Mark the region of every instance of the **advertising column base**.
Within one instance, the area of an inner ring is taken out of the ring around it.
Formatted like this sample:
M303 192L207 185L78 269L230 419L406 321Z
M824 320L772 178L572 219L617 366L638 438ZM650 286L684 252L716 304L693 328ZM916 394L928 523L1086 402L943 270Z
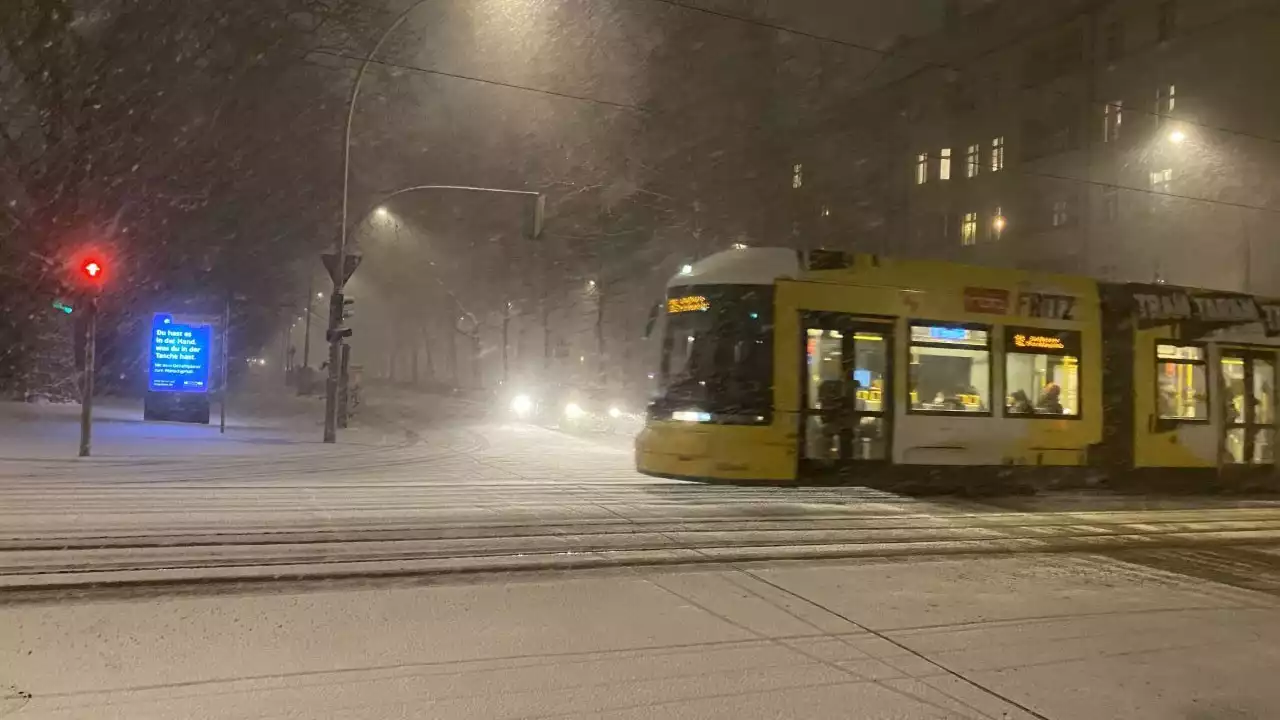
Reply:
M201 424L210 424L211 404L208 394L163 392L147 392L144 402L144 420L192 423Z

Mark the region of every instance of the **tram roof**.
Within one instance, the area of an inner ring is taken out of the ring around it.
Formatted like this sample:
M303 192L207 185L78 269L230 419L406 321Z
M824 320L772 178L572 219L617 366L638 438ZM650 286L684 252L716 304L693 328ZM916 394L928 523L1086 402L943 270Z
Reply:
M779 279L799 277L802 273L801 256L795 249L776 248L745 248L728 250L714 254L691 264L689 272L676 275L668 283L668 287L675 287L695 285L769 285Z

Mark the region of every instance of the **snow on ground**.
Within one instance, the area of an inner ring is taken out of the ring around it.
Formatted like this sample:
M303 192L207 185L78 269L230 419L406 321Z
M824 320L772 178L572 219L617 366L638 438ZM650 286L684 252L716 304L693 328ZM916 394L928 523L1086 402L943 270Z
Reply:
M119 719L416 718L669 718L750 720L754 718L986 718L1078 720L1258 719L1275 717L1280 691L1272 676L1280 663L1280 608L1275 599L1097 557L1056 556L749 567L711 572L608 574L416 587L16 605L0 608L0 684L14 687L0 707L39 720Z
M909 556L925 554L1096 551L1181 548L1211 553L1230 545L1280 543L1280 503L1228 498L1163 500L1060 496L989 503L914 499L861 488L758 488L703 485L657 480L636 474L626 448L532 426L496 421L458 400L404 393L370 407L338 446L319 444L316 400L281 397L258 401L266 406L223 438L213 428L144 424L130 408L116 408L120 455L88 459L0 461L0 588L48 591L151 583L418 575L499 570L719 563L758 560ZM190 444L225 451L184 456Z
M1208 720L1275 717L1280 691L1270 680L1280 642L1280 505L1264 498L1136 498L1072 494L990 501L918 500L860 488L736 488L655 480L635 474L625 446L495 419L466 401L405 394L370 405L338 446L319 443L318 400L265 395L241 399L226 437L209 427L142 424L138 406L109 403L102 409L97 457L74 459L76 408L0 405L0 716L43 718L756 718L1168 718Z

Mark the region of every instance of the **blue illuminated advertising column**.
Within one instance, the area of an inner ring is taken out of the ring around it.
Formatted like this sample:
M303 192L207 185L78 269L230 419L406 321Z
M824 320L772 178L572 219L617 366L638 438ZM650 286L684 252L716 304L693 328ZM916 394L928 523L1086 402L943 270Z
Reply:
M213 334L211 325L185 322L170 314L159 313L153 316L148 343L148 391L144 408L144 419L200 423L209 423L209 401L210 363Z

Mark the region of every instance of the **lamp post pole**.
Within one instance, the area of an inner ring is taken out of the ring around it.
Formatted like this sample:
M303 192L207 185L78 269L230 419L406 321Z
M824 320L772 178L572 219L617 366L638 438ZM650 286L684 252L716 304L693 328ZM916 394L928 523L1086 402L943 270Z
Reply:
M413 11L431 0L418 0L403 10L383 32L358 69L352 88L348 105L343 144L343 165L341 217L333 273L333 287L331 295L327 337L329 349L323 442L328 443L336 442L339 381L344 335L342 331L343 311L343 294L346 278L350 185L351 139L354 115L363 80L369 67L391 34L405 22ZM540 231L545 200L539 193L453 186L421 186L397 191L383 200L408 192L431 189L445 189L530 195L537 197L530 235L535 238Z
M353 120L362 82L367 70L390 35L404 23L412 12L430 0L419 0L400 13L386 29L360 65L354 80L348 105L343 145L342 208L336 255L327 338L329 345L328 376L326 382L326 403L323 441L327 443L336 443L336 430L339 377L343 338L340 332L342 320L342 299L345 281L348 229L351 141Z
M297 379L297 392L299 396L306 395L310 390L311 373L309 364L310 348L310 341L314 296L314 278L309 275L307 291L306 315L305 320L303 358L302 369Z

